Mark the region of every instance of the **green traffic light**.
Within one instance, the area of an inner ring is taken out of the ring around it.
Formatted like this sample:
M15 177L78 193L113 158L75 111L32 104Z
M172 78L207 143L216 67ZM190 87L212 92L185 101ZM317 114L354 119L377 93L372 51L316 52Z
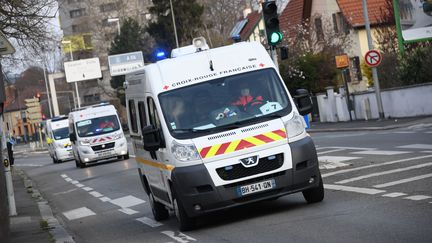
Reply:
M280 42L281 41L283 37L281 33L279 32L274 32L272 33L271 34L270 39L270 43L272 44L276 44Z

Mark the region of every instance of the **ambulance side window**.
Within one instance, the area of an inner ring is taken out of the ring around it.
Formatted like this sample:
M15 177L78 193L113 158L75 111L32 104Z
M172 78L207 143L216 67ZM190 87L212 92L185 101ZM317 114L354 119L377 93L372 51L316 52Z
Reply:
M161 139L163 144L164 144L164 138L163 134L160 120L158 114L156 106L153 99L150 97L148 97L147 101L148 105L149 119L150 124L159 129ZM165 147L164 145L161 147Z
M130 120L131 128L132 132L137 133L138 133L137 118L136 109L135 105L134 100L133 101L132 99L128 101L129 111L130 116Z
M145 127L146 125L147 127L147 123L145 109L145 105L144 101L139 101L138 103L138 107L139 117L141 129Z

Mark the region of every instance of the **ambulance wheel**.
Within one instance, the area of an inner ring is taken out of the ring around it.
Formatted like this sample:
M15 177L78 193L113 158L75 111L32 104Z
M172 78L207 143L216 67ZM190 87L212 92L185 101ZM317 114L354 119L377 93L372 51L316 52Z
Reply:
M123 156L124 161L125 160L128 160L129 158L129 153L127 153L127 154Z
M186 231L193 230L196 226L196 219L191 217L187 216L186 212L183 207L181 201L178 200L177 197L174 197L173 205L174 207L174 212L177 219L179 223L179 227L180 231Z
M53 159L53 163L55 164L58 163L58 160L55 159L55 157L51 158Z
M82 163L79 159L75 159L76 167L79 168L85 168L86 164L85 166L85 163Z
M169 213L167 209L166 209L164 205L156 201L155 201L154 197L152 193L151 193L147 196L149 196L149 200L154 218L157 221L159 221L167 219L169 217Z
M308 204L309 203L314 203L321 202L324 198L324 192L323 181L321 175L319 177L320 183L319 181L319 186L315 188L312 188L305 190L302 192L304 197Z

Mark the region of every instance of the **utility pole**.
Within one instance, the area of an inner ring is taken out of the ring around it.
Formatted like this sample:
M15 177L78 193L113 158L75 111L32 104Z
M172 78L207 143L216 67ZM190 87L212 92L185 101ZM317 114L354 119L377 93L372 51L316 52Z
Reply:
M176 43L176 47L179 48L179 43L177 33L175 18L174 11L172 3L172 0L170 0L170 5L172 17L172 19L174 30L175 37Z
M381 96L380 87L379 83L377 70L376 67L372 67L372 72L377 103L379 115L380 120L381 119L385 119L384 114L382 101ZM373 50L374 48L371 33L370 24L368 14L368 10L366 0L362 0L363 11L366 30L367 33L368 45L369 50Z

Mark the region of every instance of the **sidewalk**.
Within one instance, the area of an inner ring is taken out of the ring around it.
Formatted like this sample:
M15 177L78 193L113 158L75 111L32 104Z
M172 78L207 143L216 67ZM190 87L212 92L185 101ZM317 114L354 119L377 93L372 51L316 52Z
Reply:
M310 123L311 128L306 130L311 133L318 132L332 132L355 131L367 131L386 130L399 128L416 127L432 126L432 116L427 116L425 117L399 118L388 119L380 120L371 120L367 121L363 120L356 120L354 121L329 123L313 122Z
M10 242L21 242L25 243L29 242L36 243L56 242L67 243L75 243L73 239L53 215L51 208L48 203L34 186L31 180L26 176L24 172L15 168L12 175L13 181L17 215L10 217Z
M53 242L52 238L46 228L48 225L42 218L36 201L37 199L32 197L31 188L27 189L24 183L21 172L20 172L15 169L13 173L13 180L15 200L16 204L17 216L10 217L10 242L24 242L22 243L30 242L38 243L39 242L44 243L49 242ZM36 198L37 194L34 195Z
M43 148L36 147L34 148L31 147L30 143L25 144L21 143L19 144L14 145L14 153L26 153L36 151L47 151L48 149L47 145L45 143Z

